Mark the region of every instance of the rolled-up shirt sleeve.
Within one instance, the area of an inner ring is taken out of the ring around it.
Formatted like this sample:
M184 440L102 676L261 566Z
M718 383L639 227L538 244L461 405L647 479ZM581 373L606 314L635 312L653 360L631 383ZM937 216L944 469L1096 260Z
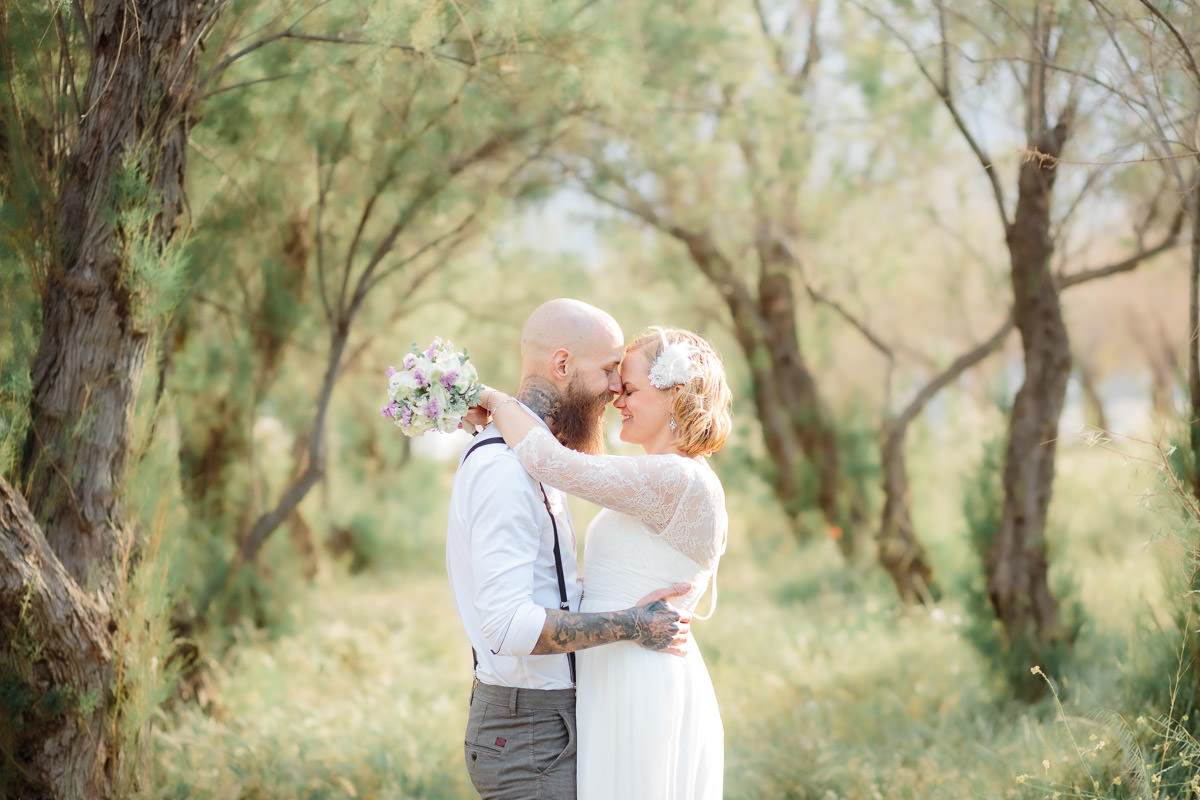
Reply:
M492 652L498 655L525 656L531 653L540 636L546 620L546 609L534 602L533 593L535 563L539 553L540 527L534 512L542 505L536 486L515 458L505 457L492 460L472 481L472 517L469 521L471 544L470 550L474 579L474 603L483 633Z

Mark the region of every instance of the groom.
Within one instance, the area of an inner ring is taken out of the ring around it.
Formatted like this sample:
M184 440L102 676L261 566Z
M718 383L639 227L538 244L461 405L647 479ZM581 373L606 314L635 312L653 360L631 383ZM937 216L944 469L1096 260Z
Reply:
M448 523L447 568L458 612L475 654L476 664L465 743L466 764L473 784L484 800L574 799L576 795L574 651L629 639L655 651L682 652L687 624L666 601L689 590L688 584L677 584L650 594L633 608L607 613L578 613L581 589L575 557L576 541L564 494L531 478L491 425L467 449L454 479ZM522 376L517 399L540 418L564 445L585 452L599 452L603 446L601 422L606 404L622 389L618 370L623 354L623 334L614 319L604 311L576 300L556 299L537 307L523 326L521 342Z

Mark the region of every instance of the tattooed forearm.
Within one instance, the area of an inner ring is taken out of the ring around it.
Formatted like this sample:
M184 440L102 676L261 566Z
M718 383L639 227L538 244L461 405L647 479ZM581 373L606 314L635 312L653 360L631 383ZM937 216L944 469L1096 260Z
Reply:
M562 399L556 387L547 379L537 376L528 376L522 383L517 395L519 400L542 419L552 431L558 431L562 408Z
M663 600L621 611L598 613L575 613L552 609L547 609L547 619L537 644L531 653L537 655L569 652L621 641L633 641L651 650L664 650L671 647L680 630L680 615Z

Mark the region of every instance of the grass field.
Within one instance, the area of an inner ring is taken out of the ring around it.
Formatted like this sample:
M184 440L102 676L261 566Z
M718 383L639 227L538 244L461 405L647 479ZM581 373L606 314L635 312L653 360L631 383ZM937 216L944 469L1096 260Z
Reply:
M721 567L719 612L694 628L718 693L726 729L727 799L983 798L1189 796L1190 773L1144 765L1163 697L1170 697L1179 636L1172 633L1171 563L1180 564L1177 516L1157 494L1156 472L1137 445L1125 448L1133 457L1078 442L1064 443L1052 516L1053 581L1072 588L1086 617L1065 674L1048 675L1059 695L1031 705L1010 701L964 633L966 610L957 589L974 570L959 509L964 456L946 457L946 443L922 441L913 458L916 521L947 591L935 608L900 609L884 573L872 563L869 544L859 563L846 564L829 540L799 546L785 534L760 485L729 486L733 527L729 551ZM176 705L158 716L146 794L158 798L472 798L460 752L470 678L470 653L454 612L440 557L443 519L433 512L390 534L410 557L404 563L354 574L331 568L294 596L282 631L240 630L225 657L208 665L207 706ZM580 528L591 512L581 507L575 515Z

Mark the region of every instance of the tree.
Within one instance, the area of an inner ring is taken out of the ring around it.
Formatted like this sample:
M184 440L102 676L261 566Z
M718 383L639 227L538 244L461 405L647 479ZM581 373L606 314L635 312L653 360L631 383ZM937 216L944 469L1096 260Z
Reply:
M1177 193L1182 197L1191 222L1190 243L1189 343L1187 363L1187 379L1189 406L1190 478L1193 493L1200 499L1200 335L1200 209L1200 31L1196 24L1197 3L1189 2L1155 3L1148 0L1115 4L1092 0L1090 4L1108 32L1120 66L1108 88L1137 119L1142 130L1138 140L1148 147Z
M799 537L805 534L802 514L815 507L845 553L853 551L856 532L866 517L866 498L846 477L835 417L801 337L798 279L803 242L811 235L803 215L813 159L815 118L811 110L816 68L822 57L822 1L814 0L792 7L774 7L762 2L677 7L649 4L628 15L615 38L626 38L642 51L613 102L590 116L594 124L587 136L565 142L560 162L568 179L605 204L620 210L674 243L722 301L736 342L752 376L753 403L770 461L769 475L773 490Z
M985 556L987 594L1009 649L1034 663L1044 663L1066 638L1058 601L1049 587L1045 524L1052 491L1058 426L1071 367L1070 346L1058 294L1063 286L1129 269L1173 245L1178 232L1178 216L1155 245L1144 244L1145 234L1157 216L1157 203L1152 203L1136 231L1137 248L1127 257L1106 266L1056 276L1053 255L1063 236L1064 225L1094 182L1082 181L1075 201L1057 200L1058 165L1070 140L1079 132L1083 104L1102 104L1108 97L1089 91L1086 76L1094 73L1097 43L1072 7L1035 0L1013 6L950 6L937 0L909 13L909 33L874 9L865 9L901 41L942 104L987 181L1004 238L1012 292L1012 320L1021 337L1024 376L1010 412L1003 470L1003 507ZM1026 154L1016 168L1016 205L1010 206L998 163L988 154L987 140L972 123L963 88L990 80L1015 89L1024 116L1016 130ZM1026 674L1022 693L1037 695L1044 690L1041 681L1030 681ZM914 38L933 36L928 50ZM1061 202L1066 212L1054 213Z
M0 478L4 536L0 538L0 627L8 644L2 664L6 711L5 794L34 797L109 797L117 758L114 727L106 723L114 703L114 645L119 611L110 607L118 553L132 544L119 491L128 463L133 402L160 306L171 301L178 233L183 226L187 144L196 102L197 55L222 6L203 2L99 0L86 20L59 7L48 13L6 6L2 11L6 79L3 107L6 199L39 221L40 240L23 257L40 263L41 338L33 360L28 432L16 480L26 498ZM23 177L43 170L50 196L29 195ZM57 53L31 45L45 35L57 36ZM86 79L77 95L78 70L86 66Z
M526 21L514 10L411 6L362 19L310 12L282 23L269 15L237 21L240 29L256 29L255 38L216 60L206 78L212 113L223 123L197 133L197 147L208 156L196 175L215 199L201 218L194 253L204 268L204 284L180 313L164 378L180 399L177 419L184 434L180 471L200 538L209 538L217 555L204 572L216 579L197 588L200 614L232 584L242 565L251 563L284 519L296 520L299 506L328 470L327 420L336 385L350 364L379 336L359 330L364 314L374 314L372 329L387 328L419 304L420 290L509 203L538 188L525 169L530 158L564 130L587 96L568 87L587 56L577 31L587 24L586 6L553 5ZM255 460L251 431L264 409L270 408L297 440L296 463L283 485L269 485ZM286 402L294 387L275 385L281 367L298 359L322 373L308 382L305 405ZM219 330L234 334L237 347L210 335ZM265 142L254 131L278 132Z
M520 10L483 8L468 21L457 9L415 4L364 24L357 5L348 17L304 15L333 25L315 32L271 18L265 36L238 50L237 26L246 23L245 9L231 10L233 28L214 29L226 5L169 1L153 3L99 2L85 23L80 8L0 9L6 79L3 112L5 235L26 245L19 256L4 255L5 289L24 263L38 267L42 335L30 362L27 434L13 481L0 480L5 535L0 541L0 665L5 707L3 791L21 796L106 797L114 792L120 687L115 670L122 609L113 605L113 590L138 555L122 499L137 389L156 332L164 332L156 394L161 401L176 347L187 345L190 326L213 325L185 305L172 326L163 324L182 297L197 298L213 249L180 246L189 208L205 207L214 193L185 204L189 137L202 108L241 114L211 105L214 97L291 77L286 50L231 85L218 82L243 57L278 43L365 53L356 61L315 64L337 75L325 116L298 138L275 135L268 144L295 148L313 176L310 200L283 205L282 243L269 270L241 261L209 305L244 310L245 318L225 316L221 344L229 346L230 319L248 325L259 391L265 391L293 333L314 320L325 325L329 343L312 413L305 464L265 512L233 501L219 515L257 512L237 550L246 562L326 470L324 424L333 388L345 365L356 318L370 295L389 278L404 275L403 291L411 291L443 264L453 246L487 220L492 200L521 193L521 168L578 100L562 87L547 93L546 71L522 69L521 55L545 57L574 40L580 9L555 6L544 31L519 27ZM212 498L206 485L248 441L239 430L210 426L230 447L183 446L184 484L197 505ZM308 283L317 286L310 316L289 317L274 303L303 301ZM356 107L362 68L374 69L375 104ZM387 54L400 54L411 69L398 86L384 72ZM211 39L213 68L201 70L198 52ZM457 80L445 82L435 65L457 64ZM87 67L84 93L75 97L76 73ZM265 172L294 200L297 187ZM247 413L225 410L223 422L246 420ZM40 46L48 32L59 37L54 51ZM299 92L289 109L297 114L305 98ZM263 134L249 130L261 149Z

